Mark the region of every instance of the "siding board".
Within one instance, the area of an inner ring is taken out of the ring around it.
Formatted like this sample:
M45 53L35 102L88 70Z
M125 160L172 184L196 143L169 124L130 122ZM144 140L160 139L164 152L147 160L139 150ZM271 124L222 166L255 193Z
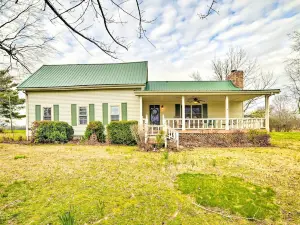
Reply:
M45 105L59 105L59 120L71 123L71 104L83 105L88 106L88 102L93 103L95 111L95 120L103 122L102 107L102 103L116 104L127 103L127 119L139 121L139 98L134 95L134 89L114 89L112 90L89 90L64 91L32 92L28 91L28 97L31 99L28 103L29 123L29 127L35 119L35 105L41 105L42 108ZM73 126L75 135L83 135L86 127L85 125ZM76 122L78 119L76 117Z

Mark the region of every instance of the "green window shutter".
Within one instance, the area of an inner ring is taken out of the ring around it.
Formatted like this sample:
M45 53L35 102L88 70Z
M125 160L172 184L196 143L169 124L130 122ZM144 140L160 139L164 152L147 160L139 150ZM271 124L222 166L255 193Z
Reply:
M35 121L41 121L41 105L35 105Z
M71 125L73 126L77 126L77 105L75 104L71 104Z
M179 117L178 118L180 117L181 105L179 104L175 104L175 117Z
M95 121L95 108L94 104L89 104L89 122Z
M102 106L103 120L103 124L106 125L108 124L108 103L103 103Z
M122 120L126 121L127 119L127 103L122 103L121 107L122 109Z
M55 105L53 106L54 110L54 121L59 121L59 105Z
M208 108L207 104L203 104L203 118L208 118Z

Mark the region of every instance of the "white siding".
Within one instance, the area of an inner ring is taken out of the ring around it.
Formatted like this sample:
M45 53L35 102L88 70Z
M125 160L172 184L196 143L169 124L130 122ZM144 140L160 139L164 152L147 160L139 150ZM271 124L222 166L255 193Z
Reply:
M111 90L90 90L72 91L68 91L28 92L28 110L29 116L26 118L29 119L29 128L35 119L35 105L41 105L41 108L45 107L50 106L52 107L52 120L54 115L53 110L53 105L59 105L59 120L67 122L71 125L71 104L77 104L77 111L79 106L87 106L87 110L89 104L95 104L95 120L103 121L102 112L102 103L108 103L110 109L110 105L118 105L124 102L128 103L127 104L127 119L139 121L139 98L134 95L134 89L113 89ZM79 125L79 122L77 122L77 126L73 126L75 135L83 135L86 127L86 125ZM43 111L41 116L43 119ZM77 118L78 116L78 110L77 112Z

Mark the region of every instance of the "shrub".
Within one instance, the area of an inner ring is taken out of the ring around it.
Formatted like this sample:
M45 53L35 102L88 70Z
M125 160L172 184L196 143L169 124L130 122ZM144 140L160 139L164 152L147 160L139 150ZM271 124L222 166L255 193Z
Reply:
M89 140L92 134L96 134L98 142L105 142L105 135L104 133L105 129L103 125L100 121L91 121L86 128L85 132L84 137Z
M249 142L255 146L269 146L270 144L270 136L266 131L262 130L249 130L248 134L247 135Z
M2 127L0 127L0 133L4 133L4 128Z
M139 123L136 121L112 121L107 127L107 133L109 142L113 144L135 145L136 145L136 141L131 131L131 127L132 125L136 125Z
M73 128L67 122L49 121L35 121L32 126L32 141L36 143L65 143L71 140L72 140L74 132Z
M149 143L146 142L146 135L144 127L139 126L138 124L135 124L131 126L131 132L140 150L145 151L151 151L153 148L153 146Z

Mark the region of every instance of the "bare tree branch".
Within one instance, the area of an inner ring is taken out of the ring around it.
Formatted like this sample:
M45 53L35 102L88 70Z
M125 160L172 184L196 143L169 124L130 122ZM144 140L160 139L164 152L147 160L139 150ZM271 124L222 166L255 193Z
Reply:
M220 13L214 9L214 7L217 3L217 2L216 0L212 0L211 3L210 7L209 5L208 7L208 11L204 14L198 14L199 18L201 19L205 19L209 16L214 12L218 14Z
M195 71L197 72L193 72L193 73L189 75L189 77L196 81L202 81L203 80L201 75L199 71Z
M232 70L243 70L244 74L244 89L261 90L272 88L275 84L277 80L275 78L273 72L269 72L265 73L260 69L256 59L251 59L248 55L245 50L239 47L230 47L224 59L218 58L214 58L212 61L212 68L214 72L214 80L226 80L230 74ZM255 106L260 97L249 100L244 103L244 112L251 108Z

